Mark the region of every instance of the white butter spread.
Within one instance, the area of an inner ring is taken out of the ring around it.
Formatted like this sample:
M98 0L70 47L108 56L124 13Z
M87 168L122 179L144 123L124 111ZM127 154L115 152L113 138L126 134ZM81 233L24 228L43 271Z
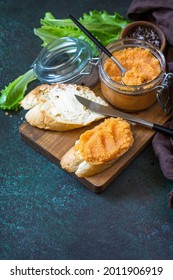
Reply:
M89 109L85 108L76 98L74 94L79 95L99 103L104 105L108 105L107 104L104 100L99 97L96 97L94 93L90 92L84 92L76 89L72 86L71 88L67 87L61 88L56 87L52 88L49 94L51 97L49 100L49 113L62 121L70 123L83 123L83 124L91 122L96 119L99 119L103 117L103 115L97 113L91 112Z

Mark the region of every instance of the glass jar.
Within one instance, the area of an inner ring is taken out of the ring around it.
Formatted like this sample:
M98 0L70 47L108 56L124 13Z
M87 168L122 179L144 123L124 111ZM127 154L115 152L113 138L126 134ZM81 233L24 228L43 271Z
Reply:
M129 47L131 48L138 47L150 50L151 54L159 61L161 71L159 75L154 79L149 82L139 85L134 86L116 82L109 77L104 68L104 65L107 58L106 54L102 53L100 56L99 73L100 78L101 82L101 90L103 95L109 103L118 108L124 111L132 112L139 111L149 108L152 105L158 100L163 109L166 114L169 113L171 108L170 103L170 96L168 82L169 79L172 74L166 74L166 64L164 56L161 51L150 44L140 40L132 39L119 39L112 43L107 46L108 50L112 53L115 51L121 51Z
M32 65L34 73L38 79L40 81L44 83L75 83L81 79L85 75L90 74L95 63L92 57L92 52L90 47L85 41L70 37L62 37L52 42L42 49L38 56Z

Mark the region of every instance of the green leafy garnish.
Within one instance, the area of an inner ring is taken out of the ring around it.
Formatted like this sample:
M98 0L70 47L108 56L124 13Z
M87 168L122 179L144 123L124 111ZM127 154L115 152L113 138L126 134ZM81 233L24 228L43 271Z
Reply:
M129 21L124 19L121 15L116 12L112 15L105 11L101 12L94 10L88 14L84 13L83 17L79 18L79 22L85 26L104 46L119 38L122 29L126 26ZM92 49L94 57L98 54L95 44L73 23L71 19L56 19L49 11L45 15L44 19L41 19L41 28L34 28L34 32L43 42L42 46L46 46L49 43L58 38L63 37L69 36L87 41L90 45Z
M20 107L19 103L23 98L28 85L31 81L35 80L36 78L33 72L33 69L32 69L20 76L12 82L1 91L0 98L0 108L4 110L16 110Z

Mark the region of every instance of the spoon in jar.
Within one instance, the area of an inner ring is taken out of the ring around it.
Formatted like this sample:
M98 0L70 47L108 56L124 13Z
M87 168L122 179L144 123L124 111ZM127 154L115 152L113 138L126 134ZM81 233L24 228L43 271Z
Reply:
M86 34L102 51L117 65L120 70L122 74L122 78L124 76L127 71L119 62L106 47L105 47L90 33L91 32L87 30L81 23L70 14L69 13L69 18Z

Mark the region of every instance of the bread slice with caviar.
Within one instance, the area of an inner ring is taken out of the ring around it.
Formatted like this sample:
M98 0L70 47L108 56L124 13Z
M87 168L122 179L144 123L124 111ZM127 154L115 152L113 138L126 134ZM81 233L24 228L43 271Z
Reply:
M86 98L104 105L108 104L100 97L95 95L95 93L89 88L85 86L72 84L43 84L38 86L24 97L24 98L20 103L21 106L28 111L25 116L26 120L33 126L38 127L42 129L46 129L58 131L65 131L88 125L95 121L102 119L104 116L100 114L93 112L86 108L76 99L75 95L79 95Z
M128 122L120 118L115 118L111 117L111 118L106 119L98 125L91 129L84 132L76 142L74 146L69 150L63 156L60 161L61 167L69 172L73 172L79 177L89 177L99 173L103 171L111 166L125 153L129 150L132 145L134 141L133 133L132 133L130 125Z

